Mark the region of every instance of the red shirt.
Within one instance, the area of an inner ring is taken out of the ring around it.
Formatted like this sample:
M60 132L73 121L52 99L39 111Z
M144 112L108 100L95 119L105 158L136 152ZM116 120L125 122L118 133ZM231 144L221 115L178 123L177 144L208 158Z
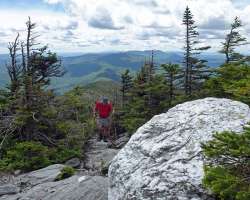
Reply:
M101 102L97 101L95 105L95 111L99 113L99 117L104 118L110 117L109 116L112 111L112 104L110 103L105 104Z

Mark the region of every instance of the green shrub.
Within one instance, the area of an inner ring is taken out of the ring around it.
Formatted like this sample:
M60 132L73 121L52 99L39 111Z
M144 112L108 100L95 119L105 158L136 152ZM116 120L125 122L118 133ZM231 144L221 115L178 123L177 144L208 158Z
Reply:
M67 166L63 168L60 173L55 179L55 181L59 181L70 177L74 175L75 173L75 169L71 167Z
M233 63L229 63L231 64L225 64L218 68L217 71L217 76L210 78L205 84L205 91L207 91L207 95L209 96L213 96L233 99L244 102L245 103L249 105L250 105L250 66L245 64Z
M50 164L50 162L48 158L48 148L40 143L38 142L19 142L21 143L16 143L11 149L7 150L7 152L3 159L1 160L0 164L0 168L3 170L14 170L19 169L25 171L35 170L40 168L45 167Z
M50 149L49 156L48 156L52 163L62 163L74 157L76 157L80 158L81 154L81 151L77 149L68 149L63 146L61 146L57 148Z
M11 171L19 169L25 171L25 172L34 170L42 168L47 166L51 164L62 163L74 157L80 158L81 154L80 149L69 149L64 146L60 146L56 148L49 148L45 146L38 142L22 142L20 143L16 143L13 147L6 151L6 153L3 158L0 162L0 171Z
M204 152L208 159L208 163L205 167L205 176L203 180L204 186L212 190L212 191L219 199L232 200L246 200L250 199L250 134L250 128L246 128L242 134L237 134L233 132L226 132L218 133L214 135L214 139L206 144L203 144L203 148Z
M205 167L205 175L206 175L203 181L203 182L206 187L211 189L219 198L220 199L231 200L249 200L250 198L250 186L248 182L244 181L244 177L242 177L238 174L236 174L226 168L217 166L219 167Z

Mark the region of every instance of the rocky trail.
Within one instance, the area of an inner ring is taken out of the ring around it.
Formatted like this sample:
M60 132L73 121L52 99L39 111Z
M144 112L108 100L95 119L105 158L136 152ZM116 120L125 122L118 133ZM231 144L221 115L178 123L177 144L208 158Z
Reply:
M87 143L85 150L84 149L85 155L84 162L81 168L88 173L92 175L107 175L108 166L109 166L111 162L114 157L119 151L122 146L128 141L128 137L122 137L114 142L113 144L101 141L97 141L97 137L92 137Z
M18 171L13 174L4 174L0 175L0 200L74 200L108 200L108 179L107 174L110 163L114 156L118 153L120 149L128 140L128 138L124 136L117 140L114 145L104 142L98 142L95 136L89 140L84 151L84 160L82 161L76 158L71 159L64 164L57 164L49 166L45 168L28 173L18 175ZM60 172L65 166L71 166L76 168L76 174L70 178L59 181L55 181L55 179ZM115 148L110 146L117 146Z

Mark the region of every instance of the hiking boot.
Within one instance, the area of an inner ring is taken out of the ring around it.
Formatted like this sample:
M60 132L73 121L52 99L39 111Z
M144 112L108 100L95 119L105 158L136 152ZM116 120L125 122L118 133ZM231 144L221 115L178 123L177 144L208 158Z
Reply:
M106 137L104 137L103 140L104 142L108 142Z

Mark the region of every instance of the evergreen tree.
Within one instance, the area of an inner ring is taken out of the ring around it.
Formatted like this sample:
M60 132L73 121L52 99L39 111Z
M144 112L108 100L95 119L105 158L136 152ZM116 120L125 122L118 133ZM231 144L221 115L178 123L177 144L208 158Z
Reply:
M155 73L156 67L155 69L154 56L154 50L151 51L151 56L149 60L150 61L145 61L143 68L146 81L146 83L148 88L153 88L154 86L153 80L154 80ZM152 107L155 106L154 103L154 101L152 97L153 94L150 92L154 92L149 89L148 89L146 93L147 103L148 107Z
M123 127L124 126L128 132L132 133L140 126L156 114L160 113L164 109L166 108L165 103L167 96L166 92L168 87L164 76L155 74L153 74L149 82L149 70L148 70L150 66L147 63L142 66L141 70L137 74L133 81L133 86L130 91L130 98L128 104L124 108L124 114L122 118Z
M250 105L250 66L246 64L242 63L228 63L230 64L225 64L220 67L216 70L216 76L212 77L204 84L205 86L206 95L233 99L241 101Z
M63 76L64 72L61 67L61 64L56 54L49 51L47 46L43 46L35 40L37 40L38 36L35 32L36 24L31 22L30 17L26 23L27 29L26 43L22 42L20 48L22 56L21 62L20 79L21 84L19 88L18 94L19 94L17 106L16 113L18 113L16 120L21 128L22 137L30 140L34 137L37 132L37 124L42 116L43 111L47 106L50 98L54 98L53 92L46 90L45 86L49 86L51 77L58 77Z
M130 75L130 71L127 69L121 76L121 88L120 90L122 94L122 105L126 104L128 100L128 94L130 90L131 89L133 84L132 81L132 76Z
M167 92L169 97L168 99L169 103L168 103L170 108L171 107L176 96L177 84L178 86L181 77L180 74L181 70L179 65L178 64L174 64L168 63L170 64L164 64L160 66L164 69L166 78L168 85L168 90Z
M199 34L196 29L197 29L197 27L193 18L193 15L190 10L188 6L184 12L183 21L183 25L185 25L186 29L184 51L185 49L184 57L185 57L184 61L185 67L184 78L184 82L185 94L189 96L191 96L193 92L196 88L197 82L204 80L203 74L203 70L204 64L207 62L196 57L194 56L201 53L201 52L210 48L210 46L199 47L195 47L200 43L198 39ZM206 69L204 73L205 73L209 72Z
M241 134L230 132L217 133L214 135L214 139L206 144L203 144L203 150L205 154L208 159L208 161L205 167L205 176L203 182L206 187L212 190L219 199L225 199L246 200L250 199L250 145L250 128L245 128L244 132Z
M30 17L27 23L27 31L26 42L19 42L19 33L13 43L9 43L10 62L7 66L11 82L10 86L11 96L9 105L13 105L9 109L9 114L14 117L10 117L15 121L12 123L18 125L19 133L17 136L25 140L32 140L38 132L38 123L43 120L43 111L48 106L50 98L54 98L54 94L45 88L45 87L49 86L51 77L61 77L65 72L62 70L60 62L55 54L50 52L47 46L43 46L37 42L36 43L37 36L34 31L36 24L31 22ZM21 53L22 59L17 58ZM16 130L10 130L13 132Z
M242 24L241 20L237 17L236 17L231 25L230 33L228 34L227 35L224 42L222 42L222 48L219 52L225 54L226 59L225 62L226 63L242 60L244 57L243 55L235 51L235 48L248 44L246 38L241 35L239 31L239 30L242 26Z
M22 58L23 64L22 62L23 70L22 68L23 76L23 83L25 94L25 106L29 109L33 108L31 107L41 103L38 101L43 92L44 87L49 85L51 77L60 77L65 73L62 69L60 61L55 53L52 53L49 51L47 46L42 46L37 40L38 36L35 32L36 24L31 22L30 17L26 24L27 30L26 43L21 43L25 45L25 49L22 48ZM25 51L26 48L26 53Z
M152 80L155 73L155 69L154 56L155 56L154 54L154 50L152 50L151 54L151 58L149 62L147 63L146 61L145 64L147 67L148 73L147 77L148 75L148 81L150 82Z

